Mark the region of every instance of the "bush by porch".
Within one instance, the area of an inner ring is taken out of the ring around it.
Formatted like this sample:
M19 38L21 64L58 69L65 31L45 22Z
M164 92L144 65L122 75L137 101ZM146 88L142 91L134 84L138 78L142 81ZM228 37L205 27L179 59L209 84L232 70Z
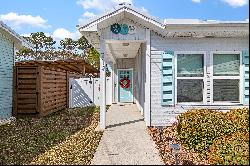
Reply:
M249 109L245 108L246 109L240 109L232 110L226 113L209 110L191 110L178 116L178 123L173 125L174 126L163 128L162 137L158 128L149 128L150 133L154 140L155 140L161 155L166 164L173 164L174 159L171 155L169 145L173 143L177 143L181 144L181 149L179 157L183 165L184 164L249 164Z

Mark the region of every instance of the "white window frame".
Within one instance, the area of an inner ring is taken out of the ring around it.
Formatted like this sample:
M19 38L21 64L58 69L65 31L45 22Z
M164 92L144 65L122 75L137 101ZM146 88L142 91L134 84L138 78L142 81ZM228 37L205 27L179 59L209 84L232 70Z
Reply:
M207 56L206 51L175 51L174 54L174 73L175 79L174 77L174 82L175 88L174 86L175 96L175 105L203 105L207 103L207 76L206 78L207 69L206 64L207 66ZM204 86L203 89L203 102L177 102L177 58L178 54L203 54L204 62L203 66L204 72L203 70L204 74L203 77L178 77L178 79L188 79L186 80L195 79L203 79Z
M211 105L236 105L243 104L243 71L242 56L242 52L240 51L210 51L210 55L211 69L210 81L211 85ZM213 76L213 58L214 54L239 54L240 56L240 75L238 76ZM216 79L234 79L239 80L239 100L241 100L237 103L235 102L233 103L229 101L218 101L214 102L213 97L213 80Z

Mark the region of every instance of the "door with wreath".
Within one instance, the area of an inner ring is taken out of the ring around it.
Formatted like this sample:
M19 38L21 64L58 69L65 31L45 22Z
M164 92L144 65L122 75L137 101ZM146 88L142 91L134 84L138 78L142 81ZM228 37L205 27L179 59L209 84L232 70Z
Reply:
M131 69L126 69L120 70L119 68L118 73L118 102L123 103L128 103L133 102L133 70Z

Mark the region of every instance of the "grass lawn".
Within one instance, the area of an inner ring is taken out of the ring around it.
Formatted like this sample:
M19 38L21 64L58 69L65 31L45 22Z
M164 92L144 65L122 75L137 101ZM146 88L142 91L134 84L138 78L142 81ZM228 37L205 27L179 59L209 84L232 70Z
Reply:
M99 119L99 108L93 107L86 108L81 108L66 110L54 113L46 117L40 118L19 118L12 124L0 126L0 165L19 164L77 164L88 165L93 157L102 135L102 132L96 132L95 129L97 127Z

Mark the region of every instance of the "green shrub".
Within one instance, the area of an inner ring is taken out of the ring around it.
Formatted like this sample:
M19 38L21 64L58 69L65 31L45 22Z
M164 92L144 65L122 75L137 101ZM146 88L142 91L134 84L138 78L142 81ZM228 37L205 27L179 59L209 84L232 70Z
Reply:
M201 154L206 154L206 152L210 145L212 145L214 139L222 135L222 127L225 127L223 113L210 110L191 110L189 111L184 113L179 116L178 117L178 123L177 128L178 138L182 143L186 145L191 149Z
M231 110L231 111L226 113L225 119L233 124L236 131L249 132L249 109L245 108L241 109L239 109Z
M180 142L196 152L198 152L201 156L205 156L208 154L209 148L213 143L216 138L239 131L244 132L249 131L249 126L248 121L249 117L248 115L249 109L239 109L237 110L233 110L229 112L225 113L219 111L209 110L191 110L186 112L182 114L177 117L178 121L177 131L178 133L177 137Z
M210 164L217 165L249 165L249 133L245 132L243 133L239 132L235 132L235 133L221 137L217 138L211 146L210 148L210 152L208 156L208 161L209 159Z

